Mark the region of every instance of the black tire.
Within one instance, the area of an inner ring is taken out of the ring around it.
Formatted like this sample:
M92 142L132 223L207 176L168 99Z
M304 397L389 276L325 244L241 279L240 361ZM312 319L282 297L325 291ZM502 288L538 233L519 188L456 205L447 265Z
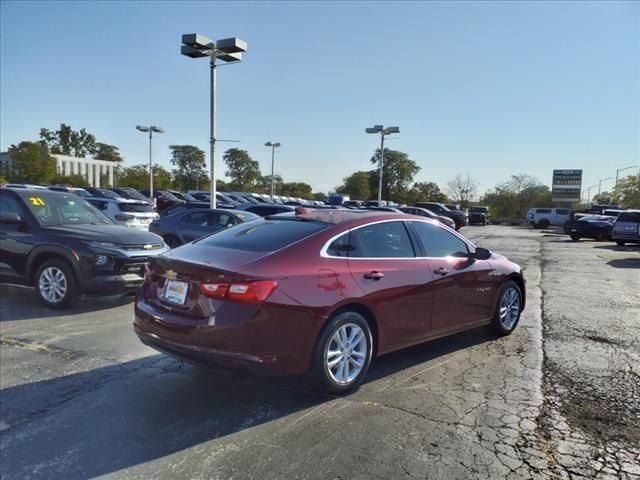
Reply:
M178 238L173 235L168 235L164 237L165 244L166 243L171 249L176 248L182 245L182 243Z
M626 242L621 240L616 240L616 244L619 246L625 246Z
M597 230L595 234L595 240L601 242L606 241L607 239L607 234L605 230Z
M34 284L36 293L39 300L46 306L53 309L59 309L71 307L77 303L81 296L76 278L72 268L64 259L53 259L43 263L38 269L34 278ZM56 282L61 288L64 284L64 293L58 300L55 295L49 295L50 289L46 288L47 283L49 278L52 278L52 274L56 274L60 271L60 282Z
M579 235L575 234L571 234L570 237L573 241L579 241L581 237Z
M522 291L516 282L509 280L501 288L496 305L492 322L488 325L488 329L493 333L499 336L506 336L511 334L515 329L519 322L522 310ZM501 305L504 297L514 289L518 296L518 308L517 317L513 323L505 324L500 317Z
M487 225L487 222L485 218L482 222L482 225L485 226Z
M353 311L342 311L331 318L325 326L316 343L312 365L311 374L314 385L319 389L327 393L340 395L348 392L358 387L366 375L368 369L371 362L373 349L373 340L370 328L367 321L360 313ZM364 333L364 338L366 342L366 350L360 372L348 383L340 383L336 381L327 364L327 353L333 341L334 336L342 327L347 326L347 330L349 324L353 324L359 327Z
M538 228L543 229L547 229L550 225L550 223L548 219L542 219L538 224Z

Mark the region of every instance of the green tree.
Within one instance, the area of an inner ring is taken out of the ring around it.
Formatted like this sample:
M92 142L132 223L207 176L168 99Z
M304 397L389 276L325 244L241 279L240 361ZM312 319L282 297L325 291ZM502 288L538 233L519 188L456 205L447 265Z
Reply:
M261 176L260 170L258 162L252 159L246 150L231 148L225 152L223 159L227 166L226 176L230 178L229 184L233 190L243 191L252 190Z
M312 200L316 200L326 202L327 200L327 194L320 192L313 192L311 198Z
M255 191L258 193L263 193L270 194L271 184L271 175L267 175L265 176L261 176L257 181L255 185ZM281 194L281 189L283 182L283 180L281 176L277 174L274 174L274 194Z
M94 135L89 133L83 128L78 131L74 131L69 125L62 123L57 131L53 131L43 128L40 131L41 143L47 146L51 153L67 155L83 158L96 152L96 140Z
M121 162L124 160L119 151L119 148L113 145L97 142L95 145L95 150L93 153L93 158L103 160L117 162Z
M56 175L56 162L51 156L47 147L37 142L23 141L17 145L13 145L8 149L8 153L13 162L13 171L11 177L12 181L17 182L32 183L36 184L47 183Z
M631 175L619 180L617 185L614 189L614 198L622 208L631 209L631 208L635 209L640 208L640 174L638 175Z
M357 171L343 179L343 184L335 189L337 193L348 195L354 200L361 200L366 201L371 197L370 182L370 172L362 171Z
M205 152L195 146L189 145L169 145L172 157L170 161L175 168L172 170L172 174L175 187L180 190L185 191L192 189L200 189L203 184L208 181L205 159Z
M88 187L89 185L88 181L84 176L80 174L67 175L59 174L55 174L48 182L52 184L67 185L73 187Z
M413 186L412 190L414 190L419 198L413 201L427 201L444 203L448 203L448 197L440 189L438 185L434 182L416 182Z
M540 183L536 178L529 175L512 175L509 181L503 183L498 185L492 190L488 191L480 200L481 203L490 207L492 215L496 218L503 218L510 219L523 218L530 207L549 207L552 205L551 192L547 186Z
M421 169L406 153L399 151L384 149L384 156L382 194L382 198L386 200L393 200L401 196L407 192L414 177ZM376 198L378 194L379 172L379 167L369 172L370 190L371 197ZM372 164L379 165L381 152L378 148L370 160Z
M117 172L116 185L130 187L140 190L149 190L149 174L148 167L143 164L141 165L135 165L131 167L125 168ZM170 189L172 184L171 173L159 165L154 165L154 190Z
M281 189L279 193L281 195L296 197L300 197L306 199L310 198L312 194L312 188L309 184L302 182L286 182L281 185Z

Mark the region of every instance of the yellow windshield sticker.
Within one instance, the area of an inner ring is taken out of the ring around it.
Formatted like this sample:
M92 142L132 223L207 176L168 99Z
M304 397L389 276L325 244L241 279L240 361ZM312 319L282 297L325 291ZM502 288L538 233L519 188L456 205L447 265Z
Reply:
M29 197L30 201L31 201L32 205L41 206L45 206L46 204L44 200L40 197Z

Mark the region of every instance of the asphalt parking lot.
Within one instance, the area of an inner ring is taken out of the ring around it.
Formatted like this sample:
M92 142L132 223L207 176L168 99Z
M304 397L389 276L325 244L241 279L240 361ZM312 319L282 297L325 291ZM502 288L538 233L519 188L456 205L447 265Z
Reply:
M362 388L343 399L315 393L300 378L257 378L208 372L163 356L142 345L132 332L132 298L88 298L71 312L55 312L39 306L30 290L3 286L0 310L0 421L1 471L3 479L149 478L291 479L490 478L640 478L640 247L588 241L574 242L552 232L505 226L464 227L462 232L477 243L504 254L524 266L527 283L527 308L514 335L496 340L482 328L381 357L374 363Z

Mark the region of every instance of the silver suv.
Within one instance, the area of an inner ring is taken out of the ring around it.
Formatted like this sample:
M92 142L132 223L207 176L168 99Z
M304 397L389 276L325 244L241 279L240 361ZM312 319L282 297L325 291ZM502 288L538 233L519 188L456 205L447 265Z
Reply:
M612 239L619 245L625 245L625 243L640 243L640 210L628 210L620 213L617 218L613 226L612 235Z

